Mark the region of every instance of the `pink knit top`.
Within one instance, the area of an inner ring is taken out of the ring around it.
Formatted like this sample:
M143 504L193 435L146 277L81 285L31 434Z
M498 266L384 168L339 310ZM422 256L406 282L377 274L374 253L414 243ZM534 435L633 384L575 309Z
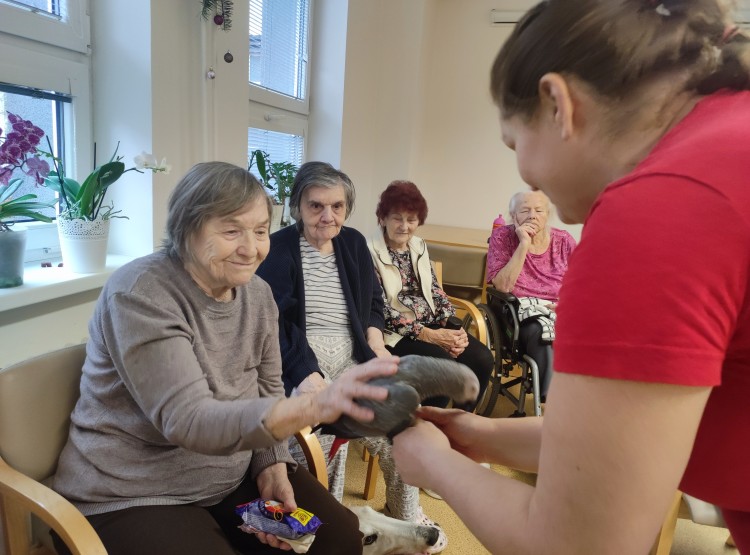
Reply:
M527 253L525 263L513 289L512 294L518 297L535 297L556 302L558 298L563 276L568 266L568 259L576 244L574 239L568 232L554 228L550 228L551 239L549 247L544 253L538 254ZM513 225L507 225L493 229L490 239L487 260L487 282L491 283L492 278L508 263L519 245L519 241Z

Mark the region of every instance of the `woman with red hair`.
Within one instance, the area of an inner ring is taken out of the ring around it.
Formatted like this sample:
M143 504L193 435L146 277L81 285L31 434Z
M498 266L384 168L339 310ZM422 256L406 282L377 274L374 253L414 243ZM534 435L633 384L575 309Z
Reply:
M425 241L415 235L417 228L425 222L428 212L427 202L415 184L409 181L394 181L382 192L376 211L380 230L368 243L383 288L385 324L384 333L386 348L396 356L412 354L442 358L452 358L468 366L479 379L481 398L493 367L493 358L489 349L463 329L449 329L446 324L455 311L445 292L441 289L432 269ZM434 406L447 406L448 398L436 398L423 403Z

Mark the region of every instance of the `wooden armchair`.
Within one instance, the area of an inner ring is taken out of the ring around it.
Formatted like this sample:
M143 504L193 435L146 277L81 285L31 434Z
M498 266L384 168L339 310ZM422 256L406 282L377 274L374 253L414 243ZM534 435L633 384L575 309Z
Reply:
M456 311L457 315L463 320L467 333L472 333L479 341L488 346L489 337L485 318L473 302L463 298L453 297L449 293L448 297ZM374 497L379 473L378 456L371 457L365 448L363 454L363 460L368 462L363 495L364 500L370 500ZM432 263L439 284L443 287L443 261L433 259ZM434 247L430 245L430 251Z
M33 358L0 370L0 534L4 540L5 555L49 555L55 553L48 531L51 527L63 540L74 555L106 555L106 551L97 534L83 515L67 500L40 482L54 473L60 453L67 439L71 413L79 396L79 385L85 354L85 345L76 345ZM311 471L323 485L327 487L327 470L322 450L315 436L307 428L295 435L303 449Z
M81 370L85 355L85 345L77 345L33 358L0 370L0 506L6 555L54 553L49 535L45 533L48 527L56 531L74 554L96 555L107 553L96 533L85 518L72 504L39 482L54 473L60 452L67 438L71 412L78 398ZM38 520L29 518L31 514L45 524L40 526Z
M716 506L685 494L680 491L677 491L654 544L649 555L670 555L676 526L678 518L690 519L699 524L720 527L726 527L723 517ZM727 546L734 547L734 543L730 534L725 542Z

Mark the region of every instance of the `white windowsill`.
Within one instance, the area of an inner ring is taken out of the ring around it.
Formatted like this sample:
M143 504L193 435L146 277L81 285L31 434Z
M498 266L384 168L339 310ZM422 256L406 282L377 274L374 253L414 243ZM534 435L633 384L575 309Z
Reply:
M135 259L135 257L119 255L108 255L106 268L103 272L88 274L75 274L64 268L54 266L50 268L42 268L39 263L27 265L25 269L23 285L16 287L0 289L0 312L62 297L102 287L111 274L119 267Z

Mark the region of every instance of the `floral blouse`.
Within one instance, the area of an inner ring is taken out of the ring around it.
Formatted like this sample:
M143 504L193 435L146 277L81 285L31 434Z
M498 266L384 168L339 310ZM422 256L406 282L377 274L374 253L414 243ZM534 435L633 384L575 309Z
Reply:
M389 304L384 294L385 327L403 336L416 340L424 326L444 324L447 318L456 314L446 294L438 285L434 270L431 272L432 294L436 312L433 313L427 301L423 296L419 280L413 268L410 252L399 252L389 248L388 251L394 264L398 267L402 280L402 288L398 296L399 301L416 314L416 320L409 319Z

